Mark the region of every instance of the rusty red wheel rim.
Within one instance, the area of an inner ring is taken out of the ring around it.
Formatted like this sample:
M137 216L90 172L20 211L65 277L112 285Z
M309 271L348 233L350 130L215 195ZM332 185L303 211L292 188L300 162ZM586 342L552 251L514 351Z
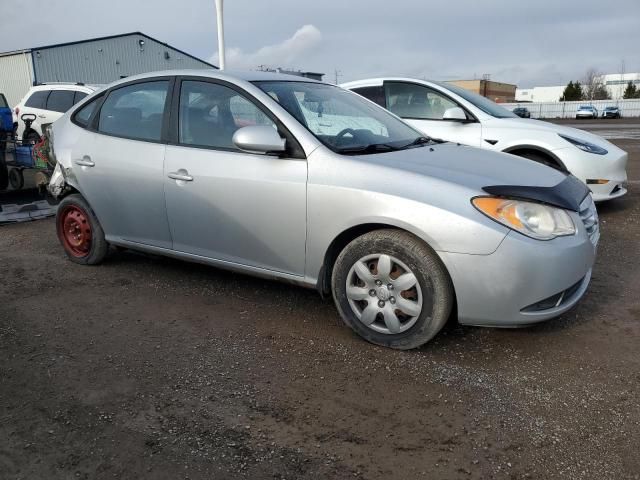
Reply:
M81 208L71 205L65 207L59 218L59 226L63 243L66 250L75 257L84 257L88 255L91 247L92 233L91 225L88 216Z

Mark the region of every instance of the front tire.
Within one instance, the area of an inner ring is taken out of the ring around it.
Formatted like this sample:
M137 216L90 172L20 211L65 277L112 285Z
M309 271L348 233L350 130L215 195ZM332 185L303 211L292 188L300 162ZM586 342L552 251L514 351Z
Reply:
M69 259L75 263L83 265L96 265L103 261L108 251L108 244L105 239L103 230L97 218L84 198L78 194L73 194L64 198L58 206L56 217L57 236Z
M343 321L359 335L373 344L404 350L419 347L434 337L448 320L454 301L454 291L448 272L437 255L429 246L409 233L397 230L377 230L358 237L345 247L336 260L332 271L332 288L334 300Z

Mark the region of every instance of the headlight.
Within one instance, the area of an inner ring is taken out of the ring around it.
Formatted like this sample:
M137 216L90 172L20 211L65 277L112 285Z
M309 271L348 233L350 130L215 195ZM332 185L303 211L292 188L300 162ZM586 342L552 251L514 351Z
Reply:
M522 234L538 240L550 240L560 236L572 235L576 233L576 228L570 216L565 210L533 202L493 197L477 197L472 200L473 205L481 212L490 218Z
M559 136L575 146L580 149L586 152L601 155L605 155L609 152L607 150L601 147L586 141L563 135L559 134Z

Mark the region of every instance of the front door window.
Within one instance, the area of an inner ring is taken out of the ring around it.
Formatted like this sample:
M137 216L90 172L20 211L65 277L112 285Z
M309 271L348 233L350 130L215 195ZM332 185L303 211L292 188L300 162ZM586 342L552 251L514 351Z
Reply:
M402 118L429 120L442 120L445 111L450 108L458 107L459 105L447 97L440 93L427 87L411 83L397 82L387 82L385 86L387 108L392 112Z

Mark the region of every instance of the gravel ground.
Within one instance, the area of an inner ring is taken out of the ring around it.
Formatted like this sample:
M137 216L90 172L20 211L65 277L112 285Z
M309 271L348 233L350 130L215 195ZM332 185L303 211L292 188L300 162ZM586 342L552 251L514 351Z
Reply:
M640 295L640 141L615 141L631 153L629 195L600 207L603 234L592 284L582 303L562 317L535 327L519 330L480 329L449 324L435 340L417 351L397 352L365 344L342 325L332 304L319 298L315 292L176 261L124 252L115 252L103 266L88 268L67 262L56 239L52 220L0 227L0 455L0 479L105 479L267 479L388 478L473 479L640 479Z

